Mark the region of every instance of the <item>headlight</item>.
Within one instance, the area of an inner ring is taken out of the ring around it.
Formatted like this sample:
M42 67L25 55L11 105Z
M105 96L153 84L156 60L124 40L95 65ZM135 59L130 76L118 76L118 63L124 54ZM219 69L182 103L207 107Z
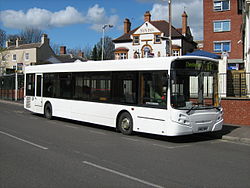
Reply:
M179 114L178 121L178 123L185 125L190 126L189 116L188 118L188 116L183 114Z
M221 107L219 114L217 118L217 121L221 121L219 120L223 119L223 115L224 113L222 108Z

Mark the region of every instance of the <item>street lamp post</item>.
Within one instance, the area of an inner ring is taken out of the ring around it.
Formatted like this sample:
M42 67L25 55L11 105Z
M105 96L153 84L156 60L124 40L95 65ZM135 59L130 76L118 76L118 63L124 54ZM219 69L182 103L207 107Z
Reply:
M104 34L105 30L107 27L111 28L114 26L112 25L104 24L102 27L102 62L104 58Z

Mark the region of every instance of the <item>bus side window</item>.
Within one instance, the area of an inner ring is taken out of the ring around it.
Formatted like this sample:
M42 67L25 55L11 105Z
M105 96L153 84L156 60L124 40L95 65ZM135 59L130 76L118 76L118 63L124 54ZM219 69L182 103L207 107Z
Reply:
M35 74L27 74L26 77L26 96L34 96L35 94Z
M113 79L112 88L114 88L112 92L112 98L113 102L119 103L132 104L138 103L137 102L137 88L138 90L137 82L138 72L127 72L123 71L125 72L113 72L113 76L112 81Z
M43 79L44 77L43 82L43 95L44 97L59 98L60 96L59 94L60 90L59 79L58 75L60 74L56 73L46 73L45 75L44 73Z
M141 86L140 90L141 94L141 98L140 103L144 105L163 107L165 108L167 103L166 104L167 92L167 75L165 72L161 71L157 71L153 72L144 72L140 75L140 79L141 83L140 86Z
M111 99L111 73L109 72L105 72L107 73L93 73L91 76L91 100L98 101L104 101L109 102ZM86 91L87 93L87 90Z

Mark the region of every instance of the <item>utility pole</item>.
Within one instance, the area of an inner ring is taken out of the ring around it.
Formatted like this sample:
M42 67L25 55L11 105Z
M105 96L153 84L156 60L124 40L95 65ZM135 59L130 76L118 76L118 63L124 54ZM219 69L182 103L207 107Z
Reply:
M18 66L17 68L18 64L19 63L16 63L15 76L15 101L17 101L18 95L17 97L18 93L18 75L17 70L18 72Z
M169 14L169 56L172 56L172 41L171 37L172 35L172 20L171 13L172 15L171 10L172 12L171 7L171 0L168 0Z

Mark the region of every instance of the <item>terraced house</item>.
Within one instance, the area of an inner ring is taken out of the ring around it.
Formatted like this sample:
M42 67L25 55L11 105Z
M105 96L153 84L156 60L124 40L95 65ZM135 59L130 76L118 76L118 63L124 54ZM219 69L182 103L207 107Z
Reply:
M1 54L1 66L3 70L2 71L7 73L11 73L15 71L16 67L16 65L21 72L23 66L35 65L35 64L44 62L45 61L52 56L56 56L54 52L50 46L49 41L47 34L43 34L41 38L41 42L35 43L26 44L22 44L21 40L17 38L14 44L10 41L6 41L6 48Z

